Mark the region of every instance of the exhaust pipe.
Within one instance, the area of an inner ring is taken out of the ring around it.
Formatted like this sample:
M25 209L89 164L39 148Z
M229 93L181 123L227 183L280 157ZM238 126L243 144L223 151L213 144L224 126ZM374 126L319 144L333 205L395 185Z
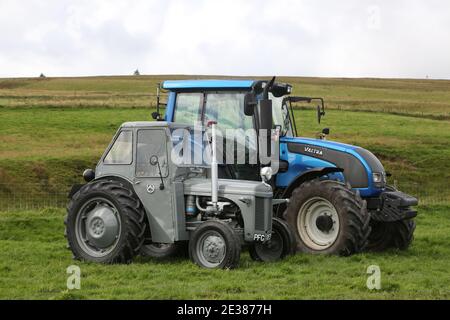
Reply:
M211 140L212 138L211 146L212 150L211 169L211 189L212 205L213 207L217 212L218 208L218 166L216 149L217 145L216 132L216 128L217 122L215 121L209 121L208 123L208 127L211 126L212 131L212 135Z

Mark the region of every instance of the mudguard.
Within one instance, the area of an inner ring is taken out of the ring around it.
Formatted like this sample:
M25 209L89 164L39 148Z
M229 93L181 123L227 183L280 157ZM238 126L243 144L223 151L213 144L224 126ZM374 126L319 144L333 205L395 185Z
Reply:
M283 192L281 196L282 199L289 198L294 190L302 184L307 181L308 181L331 174L331 173L344 172L344 169L335 167L323 167L321 168L316 168L308 170L302 173L295 178L291 183ZM276 209L275 207L276 216L281 216L285 209L287 204L280 204Z

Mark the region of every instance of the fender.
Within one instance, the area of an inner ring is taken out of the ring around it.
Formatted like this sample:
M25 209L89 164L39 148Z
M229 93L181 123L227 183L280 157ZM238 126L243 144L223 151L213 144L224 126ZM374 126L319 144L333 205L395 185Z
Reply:
M121 183L127 186L129 189L134 191L133 183L123 177L114 175L110 175L112 176L102 176L91 181L91 182L105 180L113 180ZM68 198L70 199L84 186L90 182L87 182L83 184L76 184L72 185L70 192L69 190Z
M126 178L122 176L116 175L109 175L105 176L101 176L93 180L93 181L110 180L116 181L120 183L121 183L134 192L134 186L132 182Z
M302 173L295 178L291 183L283 192L280 199L285 199L290 198L293 191L298 187L305 182L333 173L344 172L344 169L335 167L324 167L320 168L316 168L308 170ZM276 209L276 216L280 217L286 208L286 204L280 204Z

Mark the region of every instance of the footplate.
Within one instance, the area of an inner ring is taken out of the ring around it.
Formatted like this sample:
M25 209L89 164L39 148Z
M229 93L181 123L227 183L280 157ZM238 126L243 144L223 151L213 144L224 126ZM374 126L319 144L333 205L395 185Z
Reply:
M387 191L380 194L381 205L379 209L375 211L371 211L371 219L378 221L391 222L410 219L417 217L417 211L410 208L414 206L418 205L418 200L414 197L406 194L400 191Z

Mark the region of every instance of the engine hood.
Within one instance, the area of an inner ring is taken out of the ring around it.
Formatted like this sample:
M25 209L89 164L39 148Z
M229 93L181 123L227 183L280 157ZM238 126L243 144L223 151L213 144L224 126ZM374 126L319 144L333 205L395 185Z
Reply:
M271 198L273 195L272 188L268 185L261 182L240 180L236 180L218 179L218 190L219 196L225 197L230 194L237 195L243 195L267 198ZM190 178L183 181L185 194L209 196L211 195L211 179L195 178Z
M284 137L280 140L287 144L289 152L300 154L323 160L329 162L337 167L344 169L344 175L347 181L355 188L366 188L374 185L373 180L373 173L385 173L384 167L377 157L369 151L360 147L332 141L307 138L290 138ZM384 184L377 186L384 187Z
M326 148L330 148L335 149L341 151L349 150L353 150L361 147L359 147L343 143L327 140L314 139L310 138L298 137L294 138L288 137L283 137L280 139L284 142L288 142L313 145Z

